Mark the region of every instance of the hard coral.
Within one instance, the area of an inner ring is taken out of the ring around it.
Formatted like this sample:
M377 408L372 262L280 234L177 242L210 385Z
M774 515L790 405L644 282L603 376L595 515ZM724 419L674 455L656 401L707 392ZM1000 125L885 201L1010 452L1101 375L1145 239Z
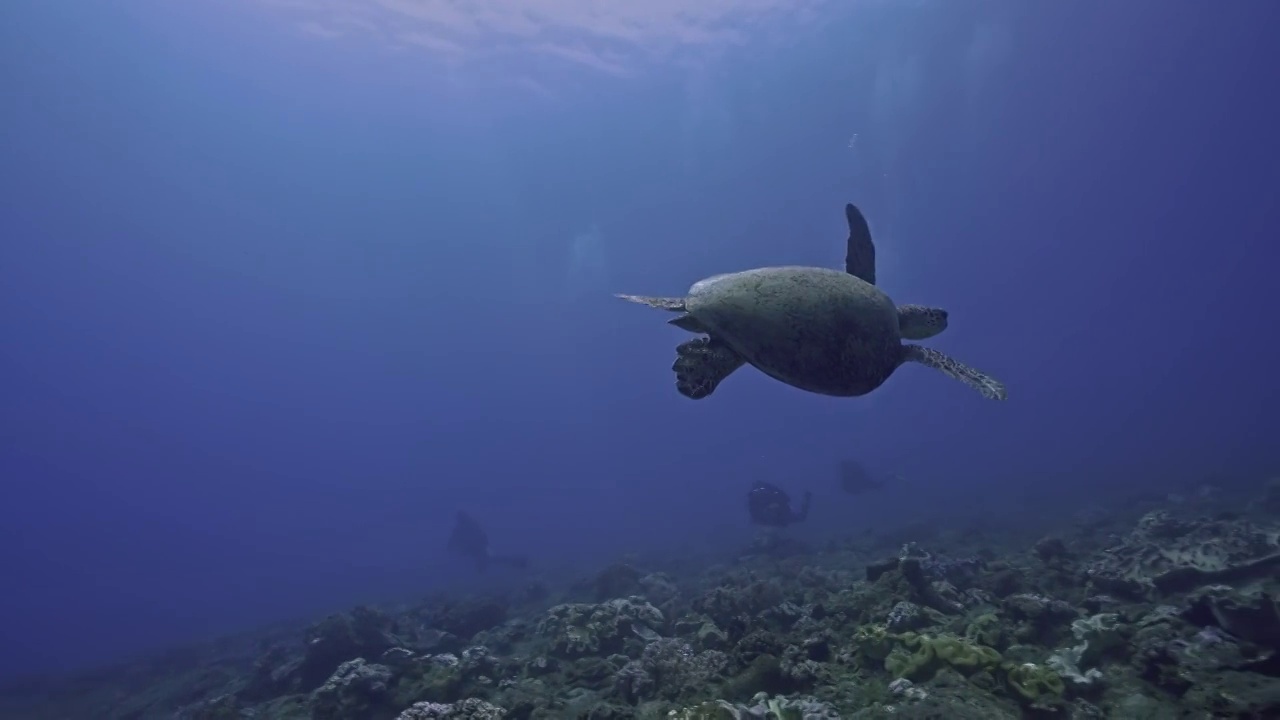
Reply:
M418 703L407 709L398 716L397 720L502 720L506 713L504 709L475 698L470 698L457 703L446 704L427 702Z
M362 658L342 663L328 680L312 693L312 717L316 720L343 720L354 717L374 717L387 698L388 685L392 680L392 671L386 666L366 663Z
M780 697L771 698L766 693L760 693L752 698L751 705L734 704L723 700L702 703L696 706L670 711L667 717L676 720L838 720L840 716L833 707L816 699L803 697L791 699Z
M1273 527L1259 527L1243 519L1180 520L1163 511L1153 511L1144 516L1133 531L1118 545L1107 550L1104 558L1087 568L1091 583L1098 591L1122 593L1135 598L1184 591L1210 583L1228 583L1255 578L1280 565L1280 531Z
M563 658L575 658L590 655L605 655L620 650L624 641L634 636L633 628L637 627L652 630L663 627L664 619L661 611L637 597L619 598L598 604L575 603L558 605L548 610L537 629L538 634L550 640L552 653Z

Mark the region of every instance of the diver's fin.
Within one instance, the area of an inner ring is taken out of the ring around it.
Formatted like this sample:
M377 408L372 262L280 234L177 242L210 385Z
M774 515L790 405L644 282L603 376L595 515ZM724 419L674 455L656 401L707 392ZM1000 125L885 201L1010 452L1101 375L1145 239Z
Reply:
M668 323L677 327L693 333L701 333L705 334L709 332L694 318L690 314L685 314L668 321Z
M863 280L872 285L876 283L875 249L868 224L859 209L849 202L845 208L849 231L845 264L846 272Z
M939 351L914 344L904 344L904 361L916 362L938 370L952 378L967 384L988 399L1001 400L1007 399L1007 392L1004 384L982 372L970 367Z
M677 347L677 358L672 367L676 374L676 387L680 394L691 399L702 399L713 393L719 383L744 364L745 360L724 343L711 338L704 337L688 341Z
M793 517L793 522L802 522L806 520L811 506L812 494L810 491L805 491L800 509Z
M615 294L615 297L639 304L647 305L654 308L676 312L683 312L685 309L685 298L675 298L644 296L624 294Z

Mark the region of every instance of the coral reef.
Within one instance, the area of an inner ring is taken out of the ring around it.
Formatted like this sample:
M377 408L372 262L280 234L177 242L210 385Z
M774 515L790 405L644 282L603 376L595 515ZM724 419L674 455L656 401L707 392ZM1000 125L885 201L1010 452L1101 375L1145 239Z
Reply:
M691 565L689 558L630 558L567 585L536 583L505 596L429 598L398 609L358 607L300 628L279 628L76 678L30 680L0 692L0 718L94 718L109 720L269 718L273 720L550 720L554 719L649 720L944 718L951 720L1138 718L1280 717L1280 523L1280 491L1268 486L1264 499L1241 503L1249 512L1224 512L1224 494L1205 494L1212 511L1199 512L1194 497L1158 508L1067 516L1051 536L1020 536L970 528L917 528L815 544L774 542L762 553L758 541L719 564Z

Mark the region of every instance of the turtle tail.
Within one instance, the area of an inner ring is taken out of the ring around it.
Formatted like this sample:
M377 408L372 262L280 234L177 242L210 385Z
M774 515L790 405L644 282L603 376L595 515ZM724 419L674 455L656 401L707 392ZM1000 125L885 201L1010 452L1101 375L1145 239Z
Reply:
M681 312L685 311L685 298L654 297L624 294L615 294L616 297L632 302L649 306L655 308L675 312Z

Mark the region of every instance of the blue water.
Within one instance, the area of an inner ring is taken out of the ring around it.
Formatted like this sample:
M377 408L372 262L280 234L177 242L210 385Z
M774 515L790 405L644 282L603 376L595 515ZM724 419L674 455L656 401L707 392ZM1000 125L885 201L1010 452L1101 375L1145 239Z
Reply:
M805 538L961 516L999 523L1225 475L1263 479L1280 465L1276 269L1280 186L1279 5L1265 0L1086 0L1075 2L770 2L638 3L586 13L578 0L494 3L433 17L420 4L9 0L0 9L0 675L84 667L173 643L371 601L526 581L502 571L481 576L442 549L455 510L470 509L496 545L531 553L537 574L585 572L631 551L738 548L750 538L742 498L756 478L816 495ZM683 335L663 313L612 299L611 292L676 295L705 275L771 264L841 265L848 201L863 208L879 246L879 284L897 300L946 306L951 328L928 343L1006 382L1010 400L995 403L927 368L906 365L869 397L842 400L804 393L745 368L697 403L677 395L669 367ZM883 494L840 495L836 467L847 457L904 479Z

